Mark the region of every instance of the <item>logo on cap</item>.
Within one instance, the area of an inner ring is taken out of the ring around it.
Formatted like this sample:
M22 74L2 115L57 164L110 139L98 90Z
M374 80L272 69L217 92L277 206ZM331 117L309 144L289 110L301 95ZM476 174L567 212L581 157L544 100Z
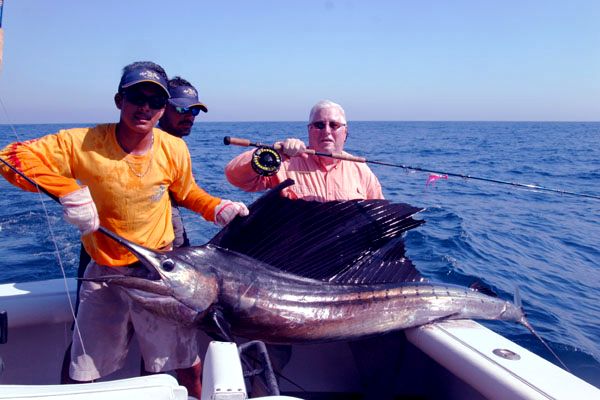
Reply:
M149 70L143 70L145 71L140 71L139 75L144 78L160 82L161 81L160 77L156 72Z
M192 88L191 87L187 87L182 90L184 94L188 95L189 96L197 96L197 92Z

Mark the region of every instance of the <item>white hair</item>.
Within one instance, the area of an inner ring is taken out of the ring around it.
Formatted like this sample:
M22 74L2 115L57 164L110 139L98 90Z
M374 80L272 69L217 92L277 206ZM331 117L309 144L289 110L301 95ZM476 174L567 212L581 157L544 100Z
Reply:
M346 123L346 118L344 110L342 106L329 100L321 100L315 104L312 108L310 112L309 119L309 124L315 121L313 119L315 114L322 109L333 108L337 108L340 112L344 120L339 122Z

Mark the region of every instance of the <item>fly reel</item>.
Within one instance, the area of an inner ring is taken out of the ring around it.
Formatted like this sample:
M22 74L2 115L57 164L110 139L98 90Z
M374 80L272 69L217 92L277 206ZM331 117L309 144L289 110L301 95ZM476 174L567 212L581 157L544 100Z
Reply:
M262 176L271 176L277 173L280 167L282 159L280 155L277 151L272 148L268 147L264 147L260 146L254 151L252 155L251 165L254 171L258 174Z

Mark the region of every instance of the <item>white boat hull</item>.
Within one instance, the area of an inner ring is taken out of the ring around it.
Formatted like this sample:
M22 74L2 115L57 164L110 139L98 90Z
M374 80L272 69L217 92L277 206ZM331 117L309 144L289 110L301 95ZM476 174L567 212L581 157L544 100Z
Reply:
M475 322L464 320L438 323L405 331L410 344L404 350L402 368L394 385L399 394L429 398L452 399L477 398L506 399L547 399L600 398L600 390ZM0 358L4 361L5 369L0 375L0 394L4 385L54 385L59 383L62 359L71 339L72 313L63 280L47 281L0 285L0 309L8 312L8 343L0 345ZM349 394L361 392L359 375L347 342L294 346L292 359L281 373L311 393ZM139 373L141 356L134 345L125 368L101 380L106 381L136 377ZM281 392L303 397L298 387L282 379L280 383ZM74 279L69 279L66 285L72 301L74 301L76 284ZM518 360L501 357L512 352L520 356ZM210 339L203 335L202 348L207 349Z

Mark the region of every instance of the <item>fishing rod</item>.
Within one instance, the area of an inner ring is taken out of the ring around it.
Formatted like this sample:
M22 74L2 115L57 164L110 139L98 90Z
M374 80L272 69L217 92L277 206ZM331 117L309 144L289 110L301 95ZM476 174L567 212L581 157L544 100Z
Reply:
M363 157L355 156L339 152L329 153L318 152L313 149L306 149L306 154L343 160L354 162L366 163L399 168L415 171L431 173L441 177L446 177L450 176L519 187L535 190L557 193L561 194L600 200L600 196L581 193L559 189L550 188L538 185L507 181L496 179L436 170L410 166L403 164L398 164L374 160L369 160ZM257 172L262 171L264 175L270 175L276 173L281 162L281 156L276 152L282 148L281 144L270 145L257 142L252 142L246 139L225 136L223 140L225 145L235 145L245 147L255 147L265 150L255 155L252 165Z
M2 16L3 12L4 0L0 0L0 69L2 65L3 56L4 38L4 32L2 26Z

